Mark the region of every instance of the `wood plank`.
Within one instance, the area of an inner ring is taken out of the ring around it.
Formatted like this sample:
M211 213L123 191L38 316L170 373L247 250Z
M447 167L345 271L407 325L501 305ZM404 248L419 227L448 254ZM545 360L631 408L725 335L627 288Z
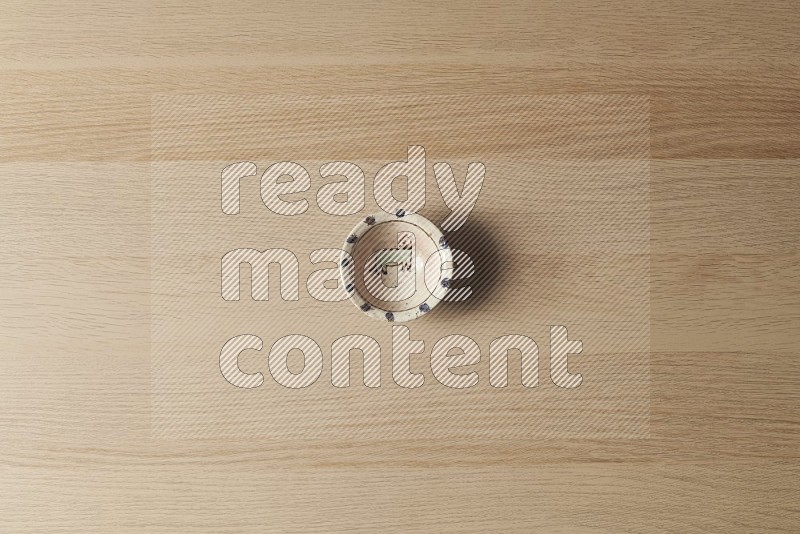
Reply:
M651 156L658 159L795 159L800 151L799 109L795 91L800 82L800 69L791 65L755 64L743 70L742 65L620 64L548 64L540 69L526 64L513 68L478 65L382 65L373 69L344 65L265 66L255 60L239 67L241 75L222 66L215 68L59 69L6 71L0 82L5 97L0 104L0 113L10 119L0 134L1 161L146 161L150 156L150 108L153 95L176 93L250 95L453 95L475 94L514 95L577 93L620 93L649 95L651 110Z

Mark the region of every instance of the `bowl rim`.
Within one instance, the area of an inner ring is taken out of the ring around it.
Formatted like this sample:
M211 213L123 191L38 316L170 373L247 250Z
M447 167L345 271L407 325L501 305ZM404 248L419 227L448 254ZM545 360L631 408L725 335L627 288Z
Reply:
M448 290L454 269L452 251L445 237L439 228L427 218L415 213L406 213L401 209L395 213L379 212L362 218L353 228L344 241L339 263L340 280L349 296L349 300L366 315L378 320L393 322L406 322L430 313L444 298ZM437 246L436 252L441 256L441 272L437 286L433 289L423 302L407 310L391 311L379 308L366 301L356 288L354 281L354 267L353 252L357 244L366 233L379 225L388 222L404 222L416 226L429 236Z

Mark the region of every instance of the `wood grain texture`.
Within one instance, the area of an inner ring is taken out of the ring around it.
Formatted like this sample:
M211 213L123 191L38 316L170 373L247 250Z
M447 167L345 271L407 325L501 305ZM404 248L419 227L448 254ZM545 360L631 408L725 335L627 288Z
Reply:
M6 1L0 17L0 174L4 201L0 219L0 532L307 532L311 531L620 532L797 531L800 464L800 359L800 273L798 267L800 172L800 11L794 2L701 1L610 4L606 2L447 2L435 7L412 1L393 6L363 2L264 3L258 2L111 2L103 0L67 3ZM619 93L648 95L651 115L651 437L639 440L416 440L399 437L365 440L155 440L151 434L150 282L150 212L151 106L154 95L180 94L397 95Z

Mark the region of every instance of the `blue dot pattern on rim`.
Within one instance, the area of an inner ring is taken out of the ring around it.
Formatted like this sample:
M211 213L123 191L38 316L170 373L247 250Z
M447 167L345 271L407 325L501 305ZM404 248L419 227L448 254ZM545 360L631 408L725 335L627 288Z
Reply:
M371 308L371 306L367 303L365 303L361 305L360 308L363 312L366 312L370 310Z
M448 278L443 278L441 282L441 286L444 288L449 288L450 284L450 279Z
M365 222L369 225L373 225L375 222L375 218L372 216L368 216L367 218L366 216Z
M351 234L347 239L347 243L353 244L354 243L357 241L357 236Z
M344 267L347 267L349 264L349 260L350 259L346 258L341 261L341 265Z
M419 305L419 309L422 313L426 313L430 311L430 307L427 303L423 303Z
M397 217L404 217L406 213L405 210L401 209L399 209L396 213Z
M450 248L449 247L449 245L444 236L441 236L439 240L439 244L441 248L446 249Z
M385 316L388 321L394 321L394 316L392 312L386 312Z
M351 283L349 284L348 284L346 289L348 293L353 292L355 288L354 286L355 285Z

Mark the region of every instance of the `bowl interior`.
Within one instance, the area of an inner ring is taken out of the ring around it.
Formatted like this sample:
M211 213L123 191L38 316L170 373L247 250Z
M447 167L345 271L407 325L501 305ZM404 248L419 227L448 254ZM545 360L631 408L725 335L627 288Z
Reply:
M440 283L446 267L436 238L414 223L403 220L392 220L376 224L368 229L360 238L353 248L352 254L356 272L363 276L355 275L355 288L363 299L373 307L384 311L399 312L417 307L428 299Z

